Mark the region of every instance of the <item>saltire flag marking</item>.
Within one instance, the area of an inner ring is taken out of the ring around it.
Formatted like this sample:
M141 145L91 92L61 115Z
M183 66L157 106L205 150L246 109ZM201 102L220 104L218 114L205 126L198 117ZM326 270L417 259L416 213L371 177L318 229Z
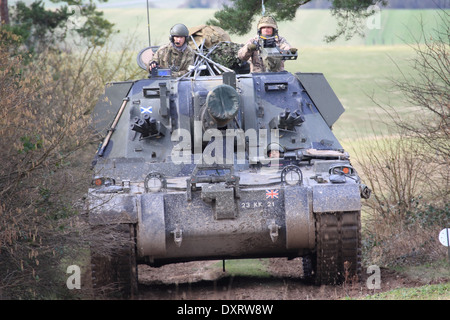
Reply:
M140 109L141 113L152 113L152 106L146 107L141 106Z

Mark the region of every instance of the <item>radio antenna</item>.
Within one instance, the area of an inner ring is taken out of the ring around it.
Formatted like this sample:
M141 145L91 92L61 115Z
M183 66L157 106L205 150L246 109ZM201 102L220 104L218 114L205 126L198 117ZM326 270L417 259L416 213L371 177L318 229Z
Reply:
M148 36L149 46L151 46L150 30L150 26L149 13L149 1L147 0L147 18Z

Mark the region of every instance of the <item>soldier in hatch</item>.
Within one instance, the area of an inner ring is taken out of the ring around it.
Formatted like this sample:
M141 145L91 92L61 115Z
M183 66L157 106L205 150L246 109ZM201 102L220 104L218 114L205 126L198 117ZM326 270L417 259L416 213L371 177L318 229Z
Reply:
M258 49L258 43L259 39L267 39L273 37L277 46L283 50L289 50L293 53L297 52L297 49L291 47L284 37L278 36L278 27L274 18L270 16L263 16L259 21L257 27L258 36L250 39L238 52L238 57L243 61L250 60L251 65L250 68L250 72L265 72L269 71L276 72L284 70L284 61L263 61L263 60ZM268 71L268 65L272 66Z
M153 57L153 61L150 62L148 66L148 71L151 72L152 68L158 67L161 68L167 68L171 69L172 75L175 77L179 77L188 72L189 66L194 64L194 52L187 43L189 32L187 27L183 24L175 24L170 30L170 43L159 48Z
M285 149L278 143L270 143L267 148L267 154L269 158L282 158L284 155Z

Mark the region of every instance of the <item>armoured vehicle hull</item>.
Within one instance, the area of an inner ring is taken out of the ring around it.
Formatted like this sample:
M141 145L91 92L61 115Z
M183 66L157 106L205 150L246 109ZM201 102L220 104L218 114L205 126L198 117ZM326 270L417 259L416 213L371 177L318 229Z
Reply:
M278 72L246 74L225 73L218 76L202 76L173 79L162 74L136 81L109 84L94 110L94 119L98 130L107 136L94 163L94 182L88 196L89 221L96 228L114 225L120 227L130 241L122 246L119 254L103 254L97 250L92 256L94 285L98 287L113 283L118 284L125 294L134 294L137 287L136 267L140 262L155 266L184 261L215 259L235 259L259 257L303 257L305 277L313 277L317 283L337 283L346 275L358 275L360 271L360 222L361 196L367 196L367 190L350 164L349 157L331 131L331 127L344 110L322 74Z

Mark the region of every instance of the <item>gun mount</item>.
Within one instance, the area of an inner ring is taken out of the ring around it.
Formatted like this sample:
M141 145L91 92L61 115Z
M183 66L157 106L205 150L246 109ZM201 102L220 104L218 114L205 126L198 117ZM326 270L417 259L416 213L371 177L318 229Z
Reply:
M260 52L261 58L263 59L266 70L270 71L278 70L280 65L281 61L290 60L296 60L298 56L298 52L293 53L289 50L283 50L278 47L276 41L276 36L270 37L266 37L260 36L258 41L256 44L257 48Z

